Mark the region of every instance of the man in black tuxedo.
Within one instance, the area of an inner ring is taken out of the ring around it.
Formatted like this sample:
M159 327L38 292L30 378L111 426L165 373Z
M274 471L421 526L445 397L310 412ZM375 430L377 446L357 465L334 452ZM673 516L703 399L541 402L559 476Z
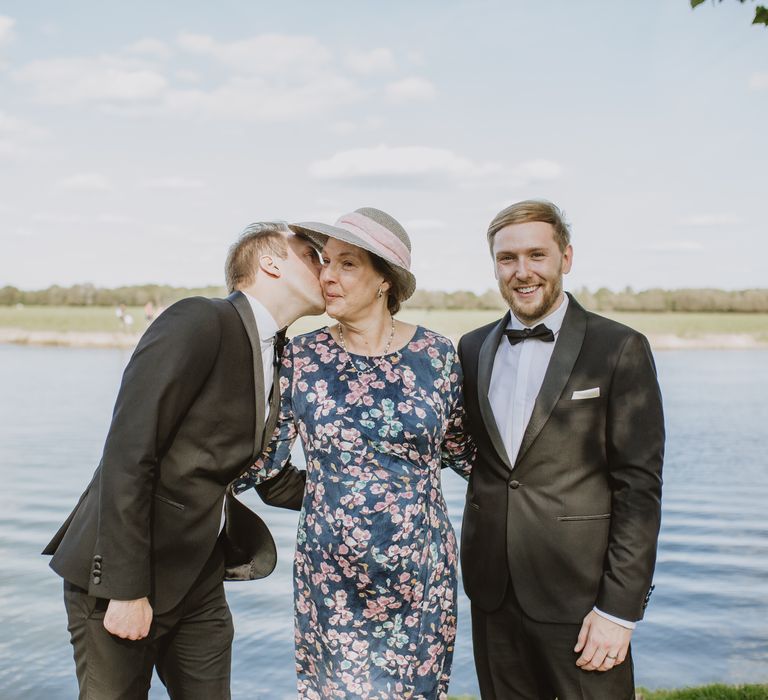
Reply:
M325 307L319 284L320 259L314 243L279 224L252 224L230 250L225 269L231 295L226 299L186 298L167 309L146 331L125 370L100 464L75 509L43 553L52 554L51 567L64 578L65 600L81 699L146 698L155 667L172 698L195 699L228 698L233 628L222 579L253 579L268 575L275 566L275 545L265 524L230 493L227 485L247 469L260 454L277 421L279 390L272 390L286 326L300 316L321 313ZM266 474L258 491L267 504L300 509L305 474L290 467L277 474Z
M635 694L629 642L636 622L641 619L650 593L659 530L664 430L661 398L650 348L644 336L623 325L584 310L572 296L563 293L562 276L570 270L573 255L569 231L557 206L545 201L523 201L498 213L487 232L500 291L511 309L502 319L464 335L458 347L464 373L469 430L479 448L463 518L461 559L464 587L472 603L473 644L483 700L630 700Z

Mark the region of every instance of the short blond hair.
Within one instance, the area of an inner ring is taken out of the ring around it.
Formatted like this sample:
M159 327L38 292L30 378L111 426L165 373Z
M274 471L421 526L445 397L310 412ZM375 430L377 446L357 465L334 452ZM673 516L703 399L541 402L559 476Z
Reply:
M571 237L569 227L564 217L564 213L552 202L545 200L525 200L511 205L498 213L490 223L487 233L488 244L492 255L495 235L502 229L509 225L533 222L541 222L550 224L553 228L555 241L562 253L570 244Z
M279 222L255 222L246 227L236 242L230 247L225 265L226 285L230 293L253 284L258 267L258 259L264 255L274 255L283 259L288 258L288 249L287 236L292 233L285 223Z

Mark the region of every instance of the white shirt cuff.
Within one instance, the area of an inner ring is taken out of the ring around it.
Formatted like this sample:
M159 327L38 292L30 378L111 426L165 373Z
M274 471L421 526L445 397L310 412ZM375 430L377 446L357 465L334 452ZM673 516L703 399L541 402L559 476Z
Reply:
M593 607L593 611L602 617L611 621L612 622L628 629L635 629L637 623L618 618L602 611L596 607Z

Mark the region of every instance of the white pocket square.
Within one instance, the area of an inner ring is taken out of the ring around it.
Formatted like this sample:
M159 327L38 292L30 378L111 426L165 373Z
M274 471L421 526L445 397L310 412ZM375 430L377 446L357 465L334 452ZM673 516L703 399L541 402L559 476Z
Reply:
M580 400L596 398L600 397L600 390L599 386L594 388L584 390L574 391L571 397L572 400Z

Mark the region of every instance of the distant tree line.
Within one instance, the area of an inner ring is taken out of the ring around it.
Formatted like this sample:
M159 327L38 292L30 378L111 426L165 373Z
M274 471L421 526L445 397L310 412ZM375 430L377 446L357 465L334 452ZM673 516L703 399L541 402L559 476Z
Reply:
M115 306L122 304L129 306L143 306L148 302L161 306L167 306L185 297L192 296L218 297L226 296L226 288L219 286L210 286L197 288L175 287L164 285L138 285L113 288L103 288L88 284L78 284L68 287L55 285L42 290L24 291L11 286L0 288L0 305L14 305L18 304L39 306Z
M735 290L731 291L715 289L655 289L636 291L628 287L619 292L603 288L593 292L584 287L573 292L576 297L587 308L598 311L635 311L658 312L672 311L693 312L768 312L768 289ZM226 297L226 290L219 286L191 288L156 285L127 286L109 289L87 284L80 284L69 287L53 286L43 290L26 291L10 286L0 288L0 305L61 306L142 306L150 301L159 306L166 306L184 297L197 295L209 297ZM482 294L466 291L449 292L425 290L418 290L403 306L411 308L466 310L501 310L507 307L497 290L489 290Z

